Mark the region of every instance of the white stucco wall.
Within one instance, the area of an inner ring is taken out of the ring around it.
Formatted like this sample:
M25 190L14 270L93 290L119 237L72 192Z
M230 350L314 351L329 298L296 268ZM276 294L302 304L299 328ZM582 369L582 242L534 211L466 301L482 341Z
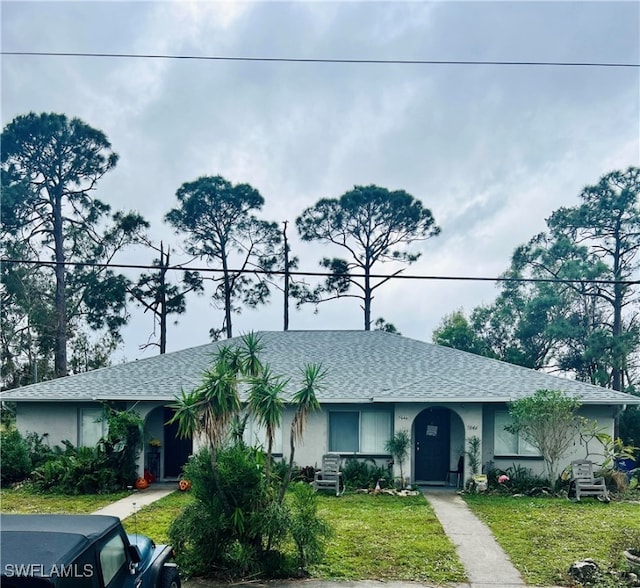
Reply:
M403 403L388 406L393 412L393 431L407 430L412 436L411 450L404 468L405 476L413 477L415 456L414 451L413 426L416 417L425 409L431 407L442 407L451 410L450 455L450 468L455 469L461 451L466 451L468 439L474 435L481 439L481 462L483 466L490 461L503 470L517 462L538 474L544 472L542 459L524 459L509 457L495 457L494 452L494 414L496 410L506 410L506 405L491 405L456 403ZM46 440L50 446L61 445L63 440L68 440L75 445L79 440L79 408L84 407L100 407L99 403L75 403L71 402L41 403L20 402L17 406L17 426L22 434L33 432L47 435ZM309 415L302 441L296 447L295 462L299 467L310 466L320 467L323 454L329 450L329 412L332 408L353 409L362 408L363 405L337 405L324 405L323 410ZM151 412L163 403L139 402L132 406L145 420L145 443L152 437L163 439L163 411ZM609 434L613 435L613 419L616 406L584 406L579 414L594 421ZM286 408L279 433L283 458L288 460L290 423L294 413L292 408ZM587 457L587 449L577 435L575 441L561 466L569 464L572 459ZM590 459L598 463L600 447L595 439L589 444ZM144 468L144 451L139 458L140 473ZM465 480L470 474L467 460L465 460ZM396 463L393 474L399 476L399 469ZM194 442L194 452L199 446L197 438Z
M98 404L58 403L29 403L23 402L17 404L16 413L16 425L19 431L24 435L31 432L35 432L41 435L46 435L45 439L51 447L62 444L62 440L67 440L76 445L78 441L78 434L79 410L80 406L91 408L101 406Z

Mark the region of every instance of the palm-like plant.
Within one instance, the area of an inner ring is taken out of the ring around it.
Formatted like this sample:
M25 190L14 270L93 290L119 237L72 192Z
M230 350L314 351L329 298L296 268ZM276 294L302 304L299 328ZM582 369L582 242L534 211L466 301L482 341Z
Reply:
M289 463L285 479L282 485L280 495L280 502L284 499L285 494L291 478L291 473L293 469L295 450L295 445L301 441L308 418L309 414L319 409L320 405L315 394L322 388L322 382L326 376L326 370L323 370L321 364L308 364L302 369L303 379L302 386L292 397L291 402L296 408L291 424L290 435L290 448Z
M281 395L288 382L272 374L268 365L265 365L257 376L250 379L251 386L248 397L248 408L255 416L259 424L265 427L267 442L267 453L265 467L265 475L268 484L270 478L271 458L275 433L280 424L284 407L284 401Z
M403 466L409 450L411 440L407 430L402 430L397 432L394 436L386 441L384 450L390 453L398 464L400 468L401 485L404 489L405 483L403 472Z
M261 337L252 332L241 336L242 346L238 349L239 369L244 375L250 377L258 377L263 368L260 358L260 353L264 350L264 346L261 341Z
M229 424L234 417L239 413L241 406L238 389L237 353L224 346L217 354L215 362L211 368L204 372L202 384L188 393L183 390L170 407L176 412L169 422L178 422L178 436L185 438L201 434L205 437L210 453L214 478L220 490L217 463L217 451L225 440ZM225 508L229 509L229 502L222 492L221 500Z

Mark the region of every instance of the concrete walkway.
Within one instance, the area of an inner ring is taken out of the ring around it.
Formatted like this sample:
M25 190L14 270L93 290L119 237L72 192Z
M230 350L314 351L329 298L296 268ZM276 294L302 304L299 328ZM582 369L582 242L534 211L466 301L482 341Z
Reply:
M130 516L144 506L148 505L174 492L177 488L177 483L172 484L155 484L144 490L135 490L128 496L123 498L90 514L115 516L123 520Z
M469 583L462 585L472 588L490 587L513 588L527 586L503 550L498 544L487 526L474 515L460 496L448 489L429 488L422 491L434 510L446 534L454 544L457 554L465 569Z

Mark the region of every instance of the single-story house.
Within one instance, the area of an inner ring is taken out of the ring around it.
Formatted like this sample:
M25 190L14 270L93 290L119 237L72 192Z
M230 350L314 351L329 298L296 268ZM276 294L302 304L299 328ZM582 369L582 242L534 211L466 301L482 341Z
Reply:
M581 413L612 434L616 415L628 404L640 404L638 397L382 331L291 331L258 333L264 346L262 357L274 373L290 378L289 391L295 392L303 365L320 362L328 373L318 396L322 409L310 417L301 445L296 449L295 460L299 466L319 466L324 452L388 461L390 457L384 450L385 443L394 433L405 429L411 436L411 449L404 470L413 483L444 484L466 449L468 440L475 436L481 440L481 464L493 461L496 467L505 468L515 463L542 473L542 459L530 445L504 429L509 422L508 403L543 389L561 390L582 400ZM93 445L104 434L99 418L105 400L136 411L145 421L145 450L140 457L140 471L151 469L162 479L175 479L194 448L192 440L177 439L175 426L165 424L173 414L167 406L182 389L189 391L199 385L217 347L240 343L235 338L5 391L0 399L17 403L17 425L20 431L46 434L51 446L66 440L78 445ZM286 410L273 450L287 458L292 409ZM566 460L586 457L578 437ZM249 428L249 436L261 436L257 427Z

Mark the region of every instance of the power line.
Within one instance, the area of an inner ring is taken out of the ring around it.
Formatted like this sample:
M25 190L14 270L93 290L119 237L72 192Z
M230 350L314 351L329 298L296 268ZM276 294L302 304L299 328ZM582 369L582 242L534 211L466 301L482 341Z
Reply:
M258 62L286 63L349 64L399 65L486 66L531 66L554 67L588 67L611 68L640 68L640 63L600 62L539 61L476 60L437 60L415 59L369 59L347 58L308 58L274 57L228 56L153 54L114 53L64 52L11 51L1 51L0 55L7 56L62 57L99 58L134 59L188 60L199 61Z
M455 281L535 283L582 284L613 285L640 285L640 280L581 279L547 278L494 277L478 276L453 276L431 275L397 274L369 274L370 278L387 280L392 279L438 281ZM18 259L0 259L0 264L26 264L44 267L68 266L81 267L157 270L162 269L169 271L190 271L206 273L225 273L223 269L177 265L173 266L164 266L141 264L126 264L87 262L64 262ZM353 279L364 278L364 274L299 271L287 270L237 269L227 269L226 271L232 274L252 274L261 275L315 277L348 277Z

